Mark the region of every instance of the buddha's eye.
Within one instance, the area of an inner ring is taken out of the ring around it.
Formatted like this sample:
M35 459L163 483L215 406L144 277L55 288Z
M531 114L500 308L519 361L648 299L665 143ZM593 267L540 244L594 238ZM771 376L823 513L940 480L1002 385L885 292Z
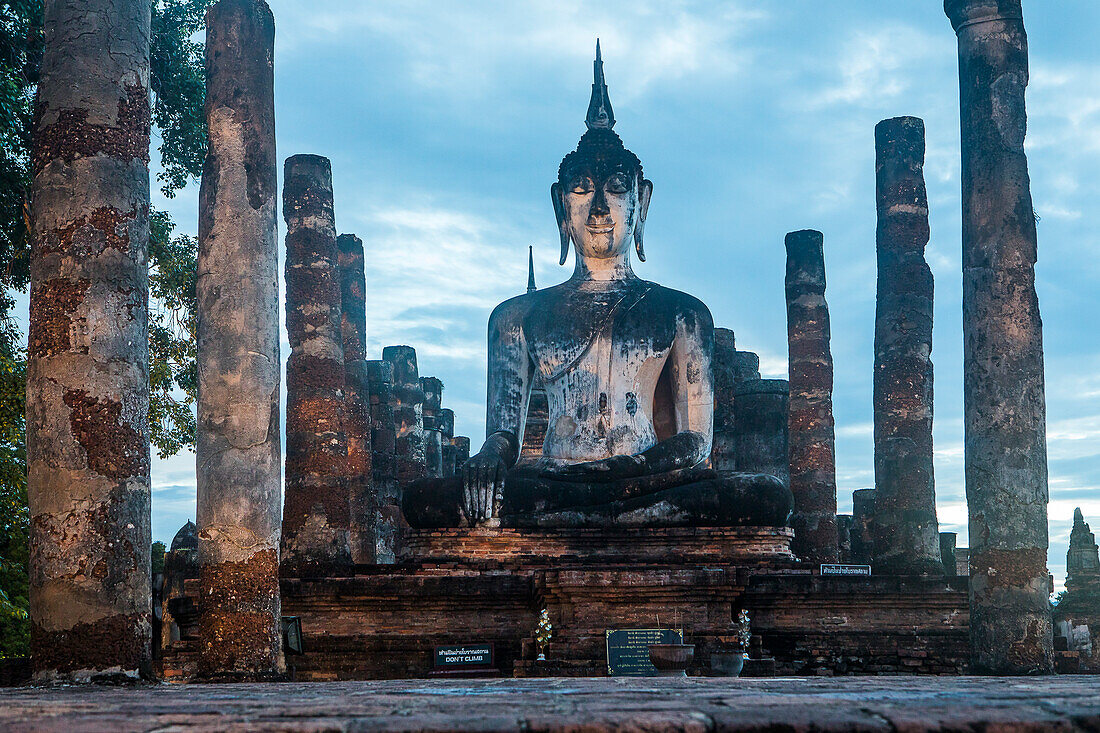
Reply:
M593 189L592 182L588 179L581 179L574 181L570 189L571 193L577 194L581 195L591 193Z
M607 180L606 189L610 192L618 194L622 194L628 192L630 189L629 184L625 176L621 175L614 175Z

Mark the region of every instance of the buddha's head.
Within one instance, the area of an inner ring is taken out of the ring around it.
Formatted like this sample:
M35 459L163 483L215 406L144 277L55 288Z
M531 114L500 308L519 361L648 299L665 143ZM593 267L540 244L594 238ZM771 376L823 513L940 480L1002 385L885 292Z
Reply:
M633 241L640 260L644 261L643 230L652 191L652 183L644 178L640 159L626 148L613 129L615 121L604 80L599 44L597 40L593 90L586 121L587 129L576 149L564 158L559 168L558 181L552 185L551 193L561 239L561 265L566 262L570 241L575 245L578 257L601 259L624 258Z

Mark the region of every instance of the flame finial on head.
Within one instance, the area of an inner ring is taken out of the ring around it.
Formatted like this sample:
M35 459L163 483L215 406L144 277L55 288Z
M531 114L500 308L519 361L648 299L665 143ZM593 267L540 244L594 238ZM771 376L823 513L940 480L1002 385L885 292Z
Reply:
M589 130L600 129L613 129L615 122L614 113L609 99L607 87L605 83L599 39L596 41L596 54L594 62L594 78L590 103L586 117L586 125Z

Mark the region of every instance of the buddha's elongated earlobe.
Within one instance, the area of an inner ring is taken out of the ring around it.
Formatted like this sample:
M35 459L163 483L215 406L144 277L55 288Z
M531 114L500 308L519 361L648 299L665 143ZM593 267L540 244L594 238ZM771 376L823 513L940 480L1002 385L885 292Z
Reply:
M560 183L554 183L551 188L551 195L560 237L560 258L559 265L565 265L568 256L570 240L568 229L565 209L563 188Z
M639 183L638 216L634 232L634 236L635 246L638 257L641 262L646 262L643 241L645 223L653 188L652 182L646 179L642 179Z

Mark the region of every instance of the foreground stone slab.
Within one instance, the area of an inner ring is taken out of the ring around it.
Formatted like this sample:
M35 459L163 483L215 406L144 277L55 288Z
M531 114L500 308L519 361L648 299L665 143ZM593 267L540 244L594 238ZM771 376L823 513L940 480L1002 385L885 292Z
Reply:
M695 678L432 681L202 685L93 689L67 688L0 691L0 728L12 731L181 731L256 731L260 730L325 731L699 731L780 730L790 731L993 730L1063 731L1094 730L1100 723L1100 688L1088 677L1031 679L933 678L876 678L752 680Z

